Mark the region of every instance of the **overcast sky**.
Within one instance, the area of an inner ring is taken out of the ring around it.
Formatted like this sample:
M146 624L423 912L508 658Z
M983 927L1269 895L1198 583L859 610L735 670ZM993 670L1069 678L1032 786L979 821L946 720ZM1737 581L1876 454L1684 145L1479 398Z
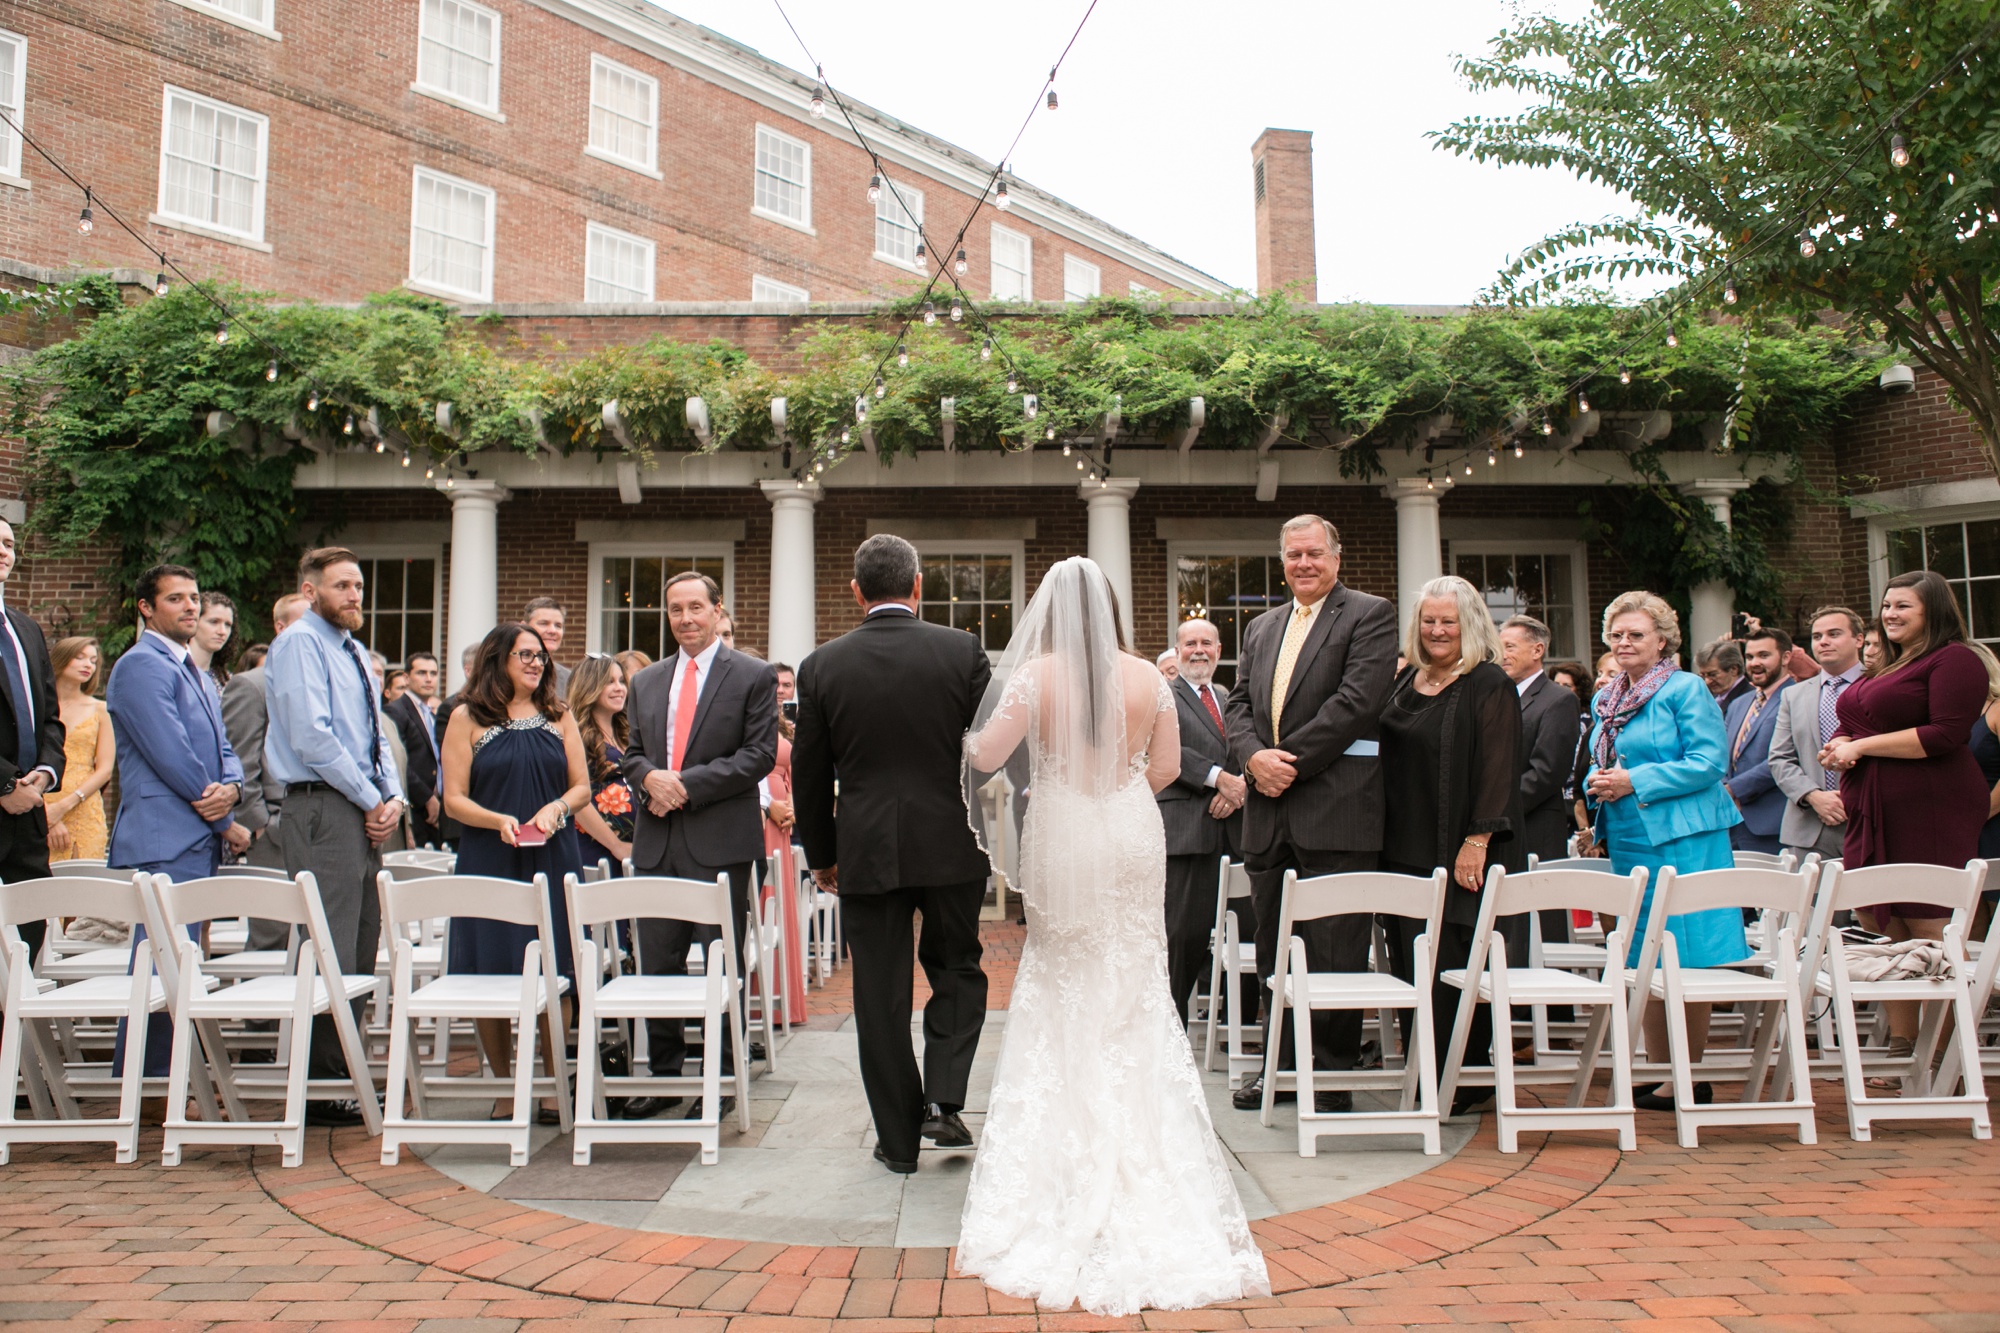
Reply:
M1465 114L1504 114L1510 102L1466 90L1453 70L1456 55L1480 53L1517 7L1503 0L1101 0L1058 79L1059 110L1038 112L1012 159L1017 174L1231 284L1254 286L1255 268L1249 148L1267 125L1314 132L1319 298L1404 304L1471 301L1511 256L1564 223L1625 211L1614 193L1553 171L1475 165L1433 147L1423 136ZM1002 3L885 3L881 0L786 0L787 9L833 85L989 160L1003 152L1089 0L1006 0ZM670 0L664 7L808 73L812 67L770 0ZM1588 0L1537 0L1540 7L1579 12Z

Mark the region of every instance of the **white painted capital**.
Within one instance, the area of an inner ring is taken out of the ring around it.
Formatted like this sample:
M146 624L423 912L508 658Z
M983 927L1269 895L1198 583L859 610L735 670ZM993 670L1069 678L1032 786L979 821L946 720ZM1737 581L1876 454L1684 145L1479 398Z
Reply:
M774 509L796 507L811 508L824 497L824 489L817 481L807 480L780 479L776 480L763 480L758 483L760 490L773 505Z
M1731 508L1733 497L1748 489L1753 482L1743 478L1718 478L1714 479L1698 479L1683 483L1678 488L1685 494L1704 502L1718 521L1726 527L1731 526Z
M468 508L493 507L509 498L511 494L501 483L489 480L446 478L432 482L434 487L451 501L455 511L462 506Z
M1383 495L1395 502L1400 510L1405 507L1436 509L1441 492L1430 478L1411 477L1398 479L1382 488Z
M1114 506L1122 509L1129 508L1131 499L1141 484L1137 478L1108 478L1102 481L1086 481L1078 483L1078 493L1092 508Z

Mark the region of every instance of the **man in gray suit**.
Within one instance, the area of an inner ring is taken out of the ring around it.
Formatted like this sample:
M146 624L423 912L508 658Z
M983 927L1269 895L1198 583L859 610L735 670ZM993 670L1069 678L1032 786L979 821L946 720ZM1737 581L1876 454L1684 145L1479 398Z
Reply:
M1839 696L1861 675L1862 620L1858 614L1843 606L1827 606L1814 613L1810 626L1811 650L1823 672L1783 693L1769 751L1769 773L1785 799L1780 838L1781 845L1802 855L1816 851L1826 860L1841 857L1847 819L1839 789L1838 775L1823 772L1817 754L1837 730L1835 710Z
M1212 683L1221 645L1216 627L1205 619L1184 621L1177 630L1177 672L1170 687L1177 711L1182 752L1180 776L1155 795L1165 828L1167 851L1165 904L1170 992L1184 1023L1191 994L1210 967L1210 935L1215 923L1221 856L1238 852L1242 809L1248 786L1230 758L1220 695ZM1254 978L1244 978L1244 1012L1255 1015L1259 992ZM1239 910L1239 927L1254 935L1255 921Z
M1309 876L1376 869L1382 843L1384 808L1377 725L1392 683L1398 647L1393 604L1339 583L1340 543L1335 526L1317 515L1300 515L1281 526L1280 541L1285 579L1294 597L1253 620L1243 632L1236 683L1227 702L1226 718L1232 756L1250 779L1243 830L1244 853L1254 890L1258 976L1271 977L1288 946L1276 936L1284 872ZM1305 943L1309 967L1316 971L1364 971L1368 963L1372 919L1358 915L1303 923L1296 933ZM1313 1014L1315 1067L1352 1069L1359 1057L1361 1014L1324 1012ZM1232 1101L1238 1109L1259 1110L1263 1091L1258 1077L1239 1089ZM1267 1019L1264 1041L1278 1040L1281 1066L1291 1065L1291 1026L1273 1035ZM1318 1110L1351 1109L1351 1093L1319 1092Z
M263 742L268 720L263 665L233 674L220 693L225 732L242 765L244 775L239 800L233 812L234 820L250 832L252 839L246 858L250 865L284 870L284 857L278 842L278 827L284 788L265 773ZM250 924L249 948L257 950L286 949L291 928L283 923L253 918ZM308 604L304 597L293 592L278 599L273 608L274 630L280 634L303 614Z

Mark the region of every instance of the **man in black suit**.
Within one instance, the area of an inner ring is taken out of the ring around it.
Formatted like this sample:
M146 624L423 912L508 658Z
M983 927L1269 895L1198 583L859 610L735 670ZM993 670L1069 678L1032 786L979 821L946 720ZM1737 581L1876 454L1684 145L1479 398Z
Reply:
M1571 829L1570 809L1562 790L1572 774L1579 744L1581 705L1574 692L1552 679L1543 668L1553 634L1547 625L1532 617L1516 614L1501 626L1502 668L1516 684L1521 705L1521 753L1524 761L1521 782L1525 853L1545 861L1566 857ZM1567 942L1570 937L1568 911L1552 908L1539 914L1544 942ZM1574 1013L1568 1006L1550 1008L1554 1021L1570 1021Z
M666 614L679 651L634 676L627 703L632 735L622 770L637 799L632 860L639 873L711 881L720 873L729 877L740 979L745 918L750 908L753 867L763 856L764 838L758 784L775 766L778 730L774 672L768 664L728 648L718 640L720 589L708 576L687 570L670 578L665 589ZM639 927L640 948L648 975L683 975L696 928L692 923L643 918ZM650 1071L661 1078L682 1075L685 1055L683 1024L676 1020L648 1020ZM647 1118L678 1103L678 1098L640 1097L626 1102L625 1118ZM725 1062L736 1057L725 1036Z
M916 1171L921 1137L944 1147L970 1147L971 1136L960 1117L987 1002L977 919L991 866L969 827L962 786L961 747L992 674L977 637L918 619L921 579L917 551L908 541L886 534L869 538L856 552L852 590L865 615L863 625L807 656L798 673L798 721L792 756L796 827L818 884L841 895L843 930L854 959L854 1011L863 1080L877 1132L876 1158L897 1174ZM913 916L921 911L924 929L914 949L933 991L924 1011L925 1055L921 1077L911 1047Z
M1189 999L1210 965L1210 935L1214 927L1221 857L1238 853L1246 783L1230 757L1220 695L1212 683L1220 648L1218 630L1208 621L1194 618L1179 625L1176 636L1177 674L1170 688L1177 710L1182 757L1179 777L1155 795L1166 833L1165 925L1167 929L1169 984L1177 1011L1185 1021ZM1243 978L1245 1013L1255 1016L1259 989L1254 978ZM1249 912L1239 909L1239 928L1254 936L1255 922Z
M421 651L410 654L406 662L409 679L408 689L383 707L383 712L395 726L406 753L412 837L414 846L436 845L442 840L436 823L441 812L439 780L439 737L432 706L437 694L440 664L433 654Z
M0 884L50 876L44 794L60 786L65 765L66 729L60 717L51 662L41 627L24 613L5 606L0 637ZM16 539L10 523L0 519L0 594L17 561ZM33 959L44 944L45 924L35 920L17 928Z
M1225 710L1232 755L1250 780L1243 832L1245 860L1254 887L1258 976L1272 977L1289 946L1276 938L1283 879L1288 868L1302 877L1376 869L1382 842L1384 803L1379 756L1378 718L1388 699L1397 653L1395 613L1391 603L1339 583L1340 542L1334 525L1317 515L1302 515L1281 526L1282 568L1294 598L1256 618L1243 632L1237 679ZM1305 941L1308 964L1315 971L1364 971L1368 962L1372 921L1364 914L1303 923L1295 933ZM1359 1057L1361 1014L1322 1012L1312 1016L1315 1068L1352 1069ZM1261 1108L1261 1076L1238 1090L1232 1102L1240 1110ZM1317 1110L1350 1110L1351 1093L1328 1090L1317 1095ZM1292 1064L1290 1024L1277 1035L1281 1067ZM1273 1040L1267 1016L1265 1042Z

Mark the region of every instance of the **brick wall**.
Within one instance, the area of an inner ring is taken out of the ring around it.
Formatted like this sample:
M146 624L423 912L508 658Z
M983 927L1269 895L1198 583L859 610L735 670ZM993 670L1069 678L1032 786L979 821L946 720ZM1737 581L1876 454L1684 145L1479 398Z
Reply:
M1309 131L1265 129L1251 149L1256 238L1257 291L1264 295L1297 286L1301 300L1315 300L1316 246L1314 211L1312 136ZM1257 193L1254 182L1257 172L1262 172L1262 191Z

